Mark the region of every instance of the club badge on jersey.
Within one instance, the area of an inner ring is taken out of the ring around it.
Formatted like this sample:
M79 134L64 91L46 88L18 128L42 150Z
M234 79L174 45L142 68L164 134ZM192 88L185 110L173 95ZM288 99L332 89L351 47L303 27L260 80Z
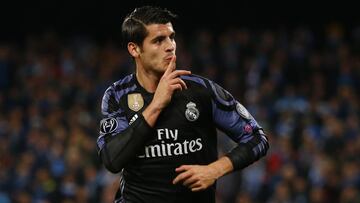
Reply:
M186 115L187 120L192 121L192 122L197 120L200 114L198 109L196 108L196 104L192 102L189 102L186 106L187 108L185 112L185 117Z
M136 112L140 110L144 105L144 101L142 95L139 93L131 93L133 94L129 94L127 98L128 100L128 107L132 110Z

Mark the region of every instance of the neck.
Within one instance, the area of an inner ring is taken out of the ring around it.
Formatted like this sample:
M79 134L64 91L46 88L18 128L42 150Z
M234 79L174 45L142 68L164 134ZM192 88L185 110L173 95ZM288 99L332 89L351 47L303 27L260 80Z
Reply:
M151 93L154 93L156 90L158 84L162 75L157 74L151 71L145 71L144 69L138 68L137 68L136 72L136 76L139 83L145 90Z

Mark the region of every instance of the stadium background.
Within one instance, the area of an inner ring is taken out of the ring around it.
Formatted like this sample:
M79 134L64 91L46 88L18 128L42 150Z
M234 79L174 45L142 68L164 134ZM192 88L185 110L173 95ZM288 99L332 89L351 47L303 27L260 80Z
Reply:
M97 202L110 203L119 178L104 170L97 157L95 146L98 129L100 99L107 86L133 70L132 63L121 44L119 36L122 17L136 6L148 4L165 6L181 16L176 24L178 51L178 65L216 81L228 90L247 107L265 129L270 139L270 149L267 157L243 171L229 175L218 181L218 203L277 202L293 202L297 203L316 202L360 202L360 159L359 97L360 69L360 19L355 6L345 3L293 1L286 2L280 1L264 2L258 1L184 2L157 1L105 2L88 1L84 2L52 1L39 2L4 2L0 10L0 203L55 202L68 203ZM224 152L233 146L219 131L219 152Z

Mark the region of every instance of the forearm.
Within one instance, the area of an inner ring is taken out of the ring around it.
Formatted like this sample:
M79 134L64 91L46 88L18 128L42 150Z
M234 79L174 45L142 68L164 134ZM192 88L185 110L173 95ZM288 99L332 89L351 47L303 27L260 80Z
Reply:
M133 123L123 132L117 135L112 136L105 140L106 143L104 148L100 151L100 155L105 166L110 172L116 173L122 170L139 152L143 147L145 142L149 136L148 135L152 133L152 128L148 125L143 116L139 115L138 119Z
M142 113L143 116L145 120L149 126L154 127L155 124L162 110L163 109L159 108L159 104L158 106L154 101L149 104L149 105Z
M138 118L123 132L121 134L110 137L106 142L106 145L103 150L101 150L100 154L106 168L111 172L116 173L120 171L130 161L135 157L144 146L146 140L148 136L152 131L159 116L162 110L162 108L158 101L159 100L153 100L142 113L143 114L138 114Z
M248 166L258 160L262 157L265 156L269 147L268 141L265 135L262 131L263 130L259 130L254 133L254 134L252 139L245 143L241 143L226 155L231 161L234 167L234 170L237 170L242 169Z

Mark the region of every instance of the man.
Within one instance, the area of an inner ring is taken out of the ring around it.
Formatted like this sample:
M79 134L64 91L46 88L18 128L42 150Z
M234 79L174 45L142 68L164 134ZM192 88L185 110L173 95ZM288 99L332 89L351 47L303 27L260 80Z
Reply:
M251 164L266 154L269 146L264 132L247 110L225 90L215 83L205 78L194 75L189 71L176 69L176 52L175 32L171 23L176 16L166 9L148 6L136 9L126 17L122 25L123 38L127 45L128 51L135 61L136 72L114 83L104 93L101 109L104 117L100 124L100 135L97 141L99 154L106 168L113 173L121 172L121 184L115 202L136 203L140 202L163 203L181 202L192 203L215 203L215 183L217 179L232 171L241 169ZM217 140L216 128L220 129L239 145L223 157L217 158Z

